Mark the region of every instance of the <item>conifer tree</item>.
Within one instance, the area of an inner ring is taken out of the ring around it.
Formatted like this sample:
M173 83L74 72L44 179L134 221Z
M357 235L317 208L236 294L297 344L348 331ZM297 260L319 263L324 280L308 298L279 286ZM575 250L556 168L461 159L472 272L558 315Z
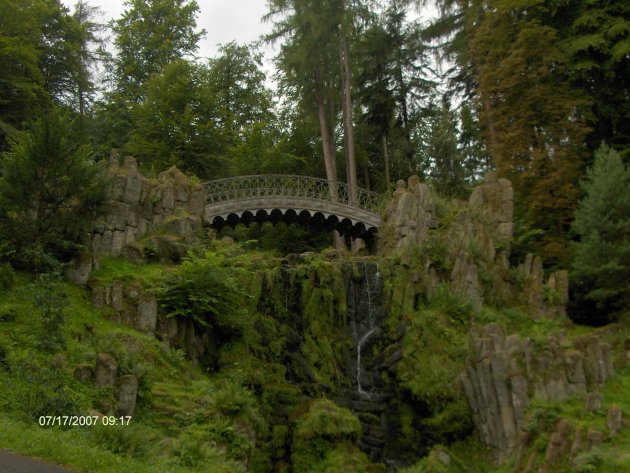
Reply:
M8 242L10 249L15 250L16 262L33 268L41 266L49 255L66 262L80 246L84 235L103 206L107 195L107 185L99 169L92 160L91 148L87 145L80 145L68 113L52 106L42 117L31 124L28 129L13 136L10 151L5 153L0 162L0 239Z
M627 308L630 301L630 168L624 165L618 153L607 146L602 145L595 154L594 164L587 172L587 177L583 185L585 196L579 203L575 213L575 220L572 227L580 238L572 266L571 278L579 296L596 304L597 309L614 311Z

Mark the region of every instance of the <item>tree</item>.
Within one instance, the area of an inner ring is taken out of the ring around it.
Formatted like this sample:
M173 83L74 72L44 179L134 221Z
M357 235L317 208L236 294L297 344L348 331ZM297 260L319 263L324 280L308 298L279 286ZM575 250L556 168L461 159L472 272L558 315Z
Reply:
M426 116L428 99L436 86L430 78L433 74L427 54L429 49L421 36L420 25L406 20L406 7L399 1L392 1L383 14L361 31L355 50L357 66L356 87L360 113L359 118L363 144L370 159L370 169L378 173L382 169L383 178L388 184L398 179L405 178L418 171L418 148L415 142L419 127Z
M289 152L286 141L281 134L273 125L262 122L257 122L243 130L243 140L229 151L232 157L232 169L234 174L239 175L268 174L298 174L300 165L305 161Z
M24 2L13 0L0 0L0 9L2 13L0 17L0 69L2 73L0 77L0 151L6 147L6 136L21 123L30 117L43 97L43 76L39 64L39 54L37 46L41 30L34 11L34 6Z
M558 8L556 15L560 37L558 45L568 59L569 76L572 84L585 92L591 98L591 112L590 121L592 129L588 137L589 148L594 149L602 141L606 141L624 155L630 151L630 60L630 4L626 2L612 2L604 0L586 1L573 0Z
M73 128L74 124L66 113L53 106L41 118L30 124L26 131L15 134L12 138L10 151L3 154L0 166L2 174L0 181L0 238L9 242L10 247L16 251L17 262L32 268L43 265L47 255L66 261L81 247L82 238L104 205L107 194L107 184L100 171L93 161L90 146L80 145Z
M115 37L113 42L118 52L109 67L108 78L112 86L99 108L99 121L104 124L99 132L106 139L105 146L123 147L126 143L131 129L133 107L143 102L146 97L145 84L152 75L161 74L167 65L183 58L191 58L198 49L198 41L205 32L196 30L196 16L199 9L195 0L127 0L125 4L127 8L120 19L113 22L111 26Z
M582 302L594 302L599 312L626 310L630 301L630 167L625 167L618 153L607 146L603 144L595 154L594 164L587 172L587 177L583 184L584 198L578 203L572 227L580 239L576 249L571 275L572 284L582 298Z
M210 91L214 95L217 107L216 116L227 146L233 146L239 143L245 130L258 122L269 122L273 117L272 109L273 105L271 91L265 86L266 78L265 73L261 70L262 64L262 55L254 51L251 47L232 42L219 47L219 56L210 60L208 66L208 75Z
M72 94L73 107L82 118L86 113L88 106L93 100L96 87L92 75L93 66L105 57L105 53L102 47L102 41L98 36L98 32L103 31L104 25L96 22L94 18L100 13L100 9L89 5L85 0L78 0L75 5L72 17L75 23L76 37L74 51L76 66L73 70L72 77L73 81Z
M440 193L455 196L460 196L464 193L465 185L465 170L461 153L458 146L457 125L455 113L451 109L448 100L443 97L442 104L431 107L431 113L426 123L424 135L420 148L424 158L423 170L426 175L430 176L436 188Z
M157 73L149 77L144 87L146 98L132 109L133 124L127 148L138 160L142 168L160 171L174 165L204 178L221 175L227 163L221 154L225 147L225 138L216 123L217 107L214 94L211 89L209 74L206 68L184 60L178 60L164 67L161 73Z
M284 89L291 89L300 101L301 107L309 114L315 112L318 119L326 178L333 184L337 182L336 143L334 122L338 108L338 85L339 68L333 66L338 64L338 25L333 19L337 17L332 10L332 1L323 2L308 0L271 0L269 4L270 12L266 18L283 16L274 24L274 31L267 37L269 41L284 38L277 62L283 74L281 81ZM331 197L336 198L334 185L330 187Z
M270 41L284 39L277 62L283 76L281 80L283 87L295 95L304 111L310 114L315 113L318 119L324 164L327 179L333 183L337 181L337 147L336 132L338 122L343 130L347 180L353 195L356 189L356 167L354 154L352 70L350 47L359 17L365 17L370 14L365 7L357 3L340 0L315 1L311 0L271 0L269 4L270 12L266 18L278 17L273 33L266 38ZM331 186L331 195L334 199L334 186Z
M124 3L127 8L120 19L116 20L112 26L115 37L114 43L118 52L114 61L114 72L118 90L123 92L133 103L142 97L141 87L152 73L160 73L166 65L180 58L193 55L198 50L198 43L204 32L196 32L196 16L199 10L197 3L193 0L128 0Z

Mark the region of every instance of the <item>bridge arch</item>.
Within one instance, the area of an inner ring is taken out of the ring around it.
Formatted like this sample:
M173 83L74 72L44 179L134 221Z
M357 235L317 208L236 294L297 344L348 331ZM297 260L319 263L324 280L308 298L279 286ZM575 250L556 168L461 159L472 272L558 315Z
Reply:
M359 188L356 196L350 195L348 187L345 183L331 183L325 179L295 175L256 175L229 178L206 182L206 200L205 217L208 224L215 227L240 223L286 220L314 224L323 228L336 229L342 233L354 237L370 238L378 231L381 221L378 211L382 200L382 195Z

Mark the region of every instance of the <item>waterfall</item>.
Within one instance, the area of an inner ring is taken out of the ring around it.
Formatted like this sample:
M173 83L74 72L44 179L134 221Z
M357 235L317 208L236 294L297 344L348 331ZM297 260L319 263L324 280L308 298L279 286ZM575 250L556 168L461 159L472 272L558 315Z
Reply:
M367 314L368 326L366 331L357 342L357 357L356 366L357 392L361 395L370 398L370 394L363 390L361 382L361 353L363 345L368 341L369 337L373 334L376 329L374 325L374 317L371 299L371 290L369 280L369 276L367 264L364 261L363 265L365 274L365 283L367 307ZM377 265L375 277L377 280L381 277ZM355 330L355 338L359 337Z
M368 393L362 389L361 381L360 376L361 378L361 352L363 344L364 344L376 329L377 328L372 328L367 332L365 333L359 341L357 347L357 382L358 390L357 388L358 393L365 396L369 399L370 397L369 393Z

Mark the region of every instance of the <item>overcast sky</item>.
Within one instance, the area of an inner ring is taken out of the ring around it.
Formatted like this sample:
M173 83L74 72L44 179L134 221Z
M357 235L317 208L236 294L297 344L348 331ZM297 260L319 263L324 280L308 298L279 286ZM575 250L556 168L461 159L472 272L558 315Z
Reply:
M203 58L213 57L217 55L217 45L235 41L240 44L255 42L263 35L271 31L273 22L262 22L262 17L267 13L266 0L197 0L200 10L197 20L198 29L206 29L206 34L200 43L198 55ZM104 16L99 20L106 24L110 19L119 19L124 10L124 0L87 0L90 5L100 7ZM269 79L274 70L272 59L275 53L273 48L268 45L261 49L265 56L265 63L264 67ZM424 8L423 16L432 16L436 13L434 7ZM77 0L62 0L71 10ZM412 12L413 17L418 15Z
M235 41L241 44L258 40L261 34L265 34L271 30L272 24L268 22L261 22L261 18L266 12L266 0L197 0L200 10L197 20L198 29L206 29L206 34L201 42L198 53L200 57L214 57L217 52L217 45ZM119 19L124 10L124 0L87 0L90 5L100 7L104 14L101 22L106 23L111 19ZM77 0L62 0L65 5L72 9Z

